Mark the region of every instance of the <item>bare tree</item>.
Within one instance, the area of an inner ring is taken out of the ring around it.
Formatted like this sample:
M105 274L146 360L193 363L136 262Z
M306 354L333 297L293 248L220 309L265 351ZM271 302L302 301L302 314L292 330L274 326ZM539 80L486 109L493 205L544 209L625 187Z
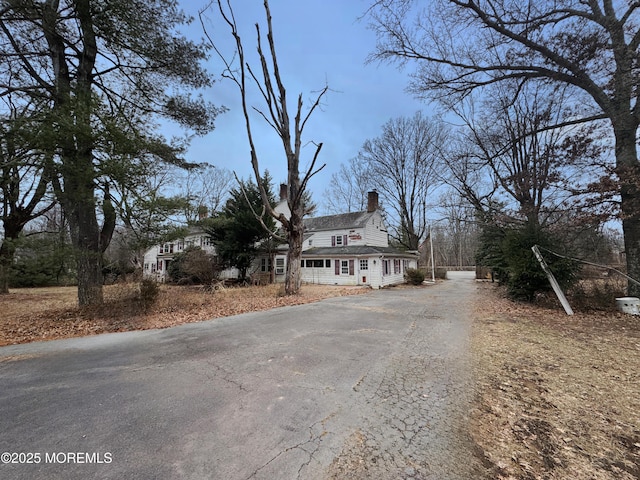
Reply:
M238 88L241 98L247 136L250 148L251 162L256 182L260 189L264 208L258 217L263 218L268 215L279 221L285 231L288 248L285 285L285 293L294 294L299 291L301 284L300 258L302 253L304 204L304 195L309 179L325 166L316 167L316 162L322 147L322 143L315 145L315 151L307 169L301 176L300 163L303 131L311 115L320 105L322 99L328 90L327 86L321 89L307 112L303 113L302 93L298 97L293 123L289 114L286 88L282 78L277 57L271 15L268 0L264 1L267 29L267 48L265 52L259 23L255 24L260 71L254 70L245 58L243 42L239 33L231 3L217 0L200 12L200 17L205 34L225 65L224 76L232 80ZM261 180L258 152L254 140L252 127L253 121L248 103L249 93L248 81L256 86L264 102L263 109L252 107L255 112L272 127L281 141L286 158L288 175L287 179L289 216L276 212L269 202L266 187ZM225 57L208 34L204 21L204 15L214 4L219 14L229 28L235 43L236 50L234 58L238 64Z
M401 244L411 250L416 250L421 240L425 235L428 223L427 216L429 195L442 181L439 173L444 161L442 154L447 135L446 130L441 122L423 116L418 112L412 117L402 117L391 120L384 125L380 136L372 140L366 140L357 158L367 167L369 177L379 189L391 220L395 220L396 239Z
M640 42L640 3L605 0L473 0L443 0L431 2L425 10L419 9L417 2L409 0L379 0L369 12L380 40L373 58L385 60L416 61L418 65L412 84L413 91L419 95L454 98L467 95L472 91L489 85L516 80L521 84L543 82L567 85L584 102L579 116L569 121L573 123L605 118L610 123L615 141L616 172L620 180L619 189L628 274L640 280L640 169L636 141L640 123L638 57ZM640 295L640 285L629 283L629 294Z
M478 228L476 215L473 206L453 190L442 195L438 203L437 211L440 215L439 221L434 226L432 232L435 249L435 265L457 266L459 267L475 265L475 253L478 246Z
M534 227L547 226L569 210L574 217L588 190L586 183L599 167L603 147L593 133L593 126L575 125L560 129L554 128L566 113L563 95L538 85L509 85L505 84L493 86L481 106L464 112L459 106L455 108L465 125L463 137L464 154L450 164L457 190L489 221L495 221L496 212L509 222L525 222ZM480 194L476 187L471 186L470 179L477 180L479 176L485 178L484 187L491 184L490 195ZM499 213L495 211L498 203L502 204Z
M330 185L325 192L325 210L332 214L344 213L362 211L366 209L367 203L367 192L375 188L370 175L367 164L357 157L352 159L346 164L341 164L338 172L332 173Z
M203 164L196 168L187 170L180 179L183 193L188 201L185 210L185 216L188 223L196 222L203 215L212 215L220 210L229 194L233 180L233 176L232 172L226 169L217 167L207 164Z

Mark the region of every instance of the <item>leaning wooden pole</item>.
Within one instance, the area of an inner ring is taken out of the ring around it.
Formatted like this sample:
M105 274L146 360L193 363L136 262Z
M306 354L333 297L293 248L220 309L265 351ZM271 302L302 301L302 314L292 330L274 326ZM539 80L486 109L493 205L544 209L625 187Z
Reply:
M551 284L553 289L562 305L568 315L573 315L574 313L565 296L553 274L544 260L539 250L537 244L531 247L543 270L546 274Z
M432 282L435 283L435 266L434 261L433 242L431 233L431 227L429 227L430 250L431 264L431 268Z

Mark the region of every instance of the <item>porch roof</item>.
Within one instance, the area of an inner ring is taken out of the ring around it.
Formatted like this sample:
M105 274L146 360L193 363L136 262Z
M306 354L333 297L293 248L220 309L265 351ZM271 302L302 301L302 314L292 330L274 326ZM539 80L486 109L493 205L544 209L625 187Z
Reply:
M315 247L302 251L302 257L312 257L357 256L388 256L410 258L417 258L419 253L410 251L404 251L391 247L359 245L352 246L326 247Z

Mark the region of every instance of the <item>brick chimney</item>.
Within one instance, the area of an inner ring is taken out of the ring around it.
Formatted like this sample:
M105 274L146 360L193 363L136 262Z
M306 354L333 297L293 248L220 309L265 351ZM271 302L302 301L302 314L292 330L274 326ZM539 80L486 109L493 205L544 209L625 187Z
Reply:
M288 191L287 184L281 183L280 186L280 201L286 201L288 196Z
M202 205L200 205L197 210L198 218L201 221L207 218L208 216L208 209L206 206Z
M368 192L367 212L371 213L378 209L378 195L377 191L373 190L373 191Z

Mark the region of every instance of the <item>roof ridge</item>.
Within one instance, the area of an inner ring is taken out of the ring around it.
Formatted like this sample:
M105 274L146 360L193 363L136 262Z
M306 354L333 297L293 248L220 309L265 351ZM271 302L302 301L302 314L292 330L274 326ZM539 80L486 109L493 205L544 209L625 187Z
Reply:
M369 212L365 210L365 211L352 212L308 218L304 220L305 227L310 230L329 230L339 228L361 227L368 218L376 212Z

